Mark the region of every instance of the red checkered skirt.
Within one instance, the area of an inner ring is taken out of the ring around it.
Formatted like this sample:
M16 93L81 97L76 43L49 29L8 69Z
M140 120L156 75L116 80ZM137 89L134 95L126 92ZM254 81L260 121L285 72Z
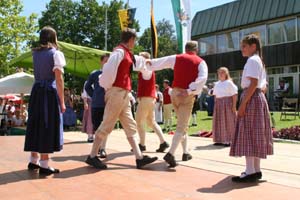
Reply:
M267 102L265 96L260 89L256 89L256 90L247 104L245 112L245 116L241 117L237 117L236 127L234 136L232 140L230 152L230 156L247 156L252 157L265 158L269 155L273 155L273 140L272 136L270 119L270 115ZM241 95L240 103L245 96L247 89L245 89Z
M214 107L213 122L213 130L212 128L213 136L213 141L216 143L230 143L235 131L236 115L236 113L232 111L233 99L232 97L225 97L221 98L216 98Z

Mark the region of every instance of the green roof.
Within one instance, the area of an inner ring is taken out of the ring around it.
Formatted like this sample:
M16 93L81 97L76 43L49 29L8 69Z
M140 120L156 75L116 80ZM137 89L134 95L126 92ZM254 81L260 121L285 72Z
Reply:
M233 2L205 10L197 12L192 22L192 37L226 30L231 29L242 26L253 24L278 18L298 14L300 13L300 0L238 0Z

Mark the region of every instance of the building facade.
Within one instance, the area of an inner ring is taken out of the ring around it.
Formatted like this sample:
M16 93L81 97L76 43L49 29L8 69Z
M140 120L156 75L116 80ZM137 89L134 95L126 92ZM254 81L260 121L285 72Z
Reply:
M263 59L267 71L269 87L268 94L270 97L278 86L280 81L284 80L289 86L289 96L298 96L300 93L299 83L300 79L300 0L238 0L233 2L199 12L194 17L192 23L192 39L198 41L199 45L199 55L207 62L209 69L209 75L208 82L212 82L217 80L217 76L216 72L219 67L224 66L229 68L232 77L235 83L239 85L243 67L246 61L242 56L240 49L240 42L243 37L252 33L258 35L261 39L263 47Z

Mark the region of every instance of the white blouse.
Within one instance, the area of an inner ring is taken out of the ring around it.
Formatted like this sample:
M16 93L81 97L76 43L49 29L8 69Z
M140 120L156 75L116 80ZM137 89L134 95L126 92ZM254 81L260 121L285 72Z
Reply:
M263 66L262 59L261 61L260 57L256 54L250 57L249 57L244 67L243 73L242 75L241 86L243 89L249 87L251 83L250 78L254 78L258 80L258 83L257 88L261 88L260 89L265 87L267 82L266 79L266 74L265 70Z
M213 94L214 96L215 94L216 98L229 97L237 94L238 92L238 87L230 80L226 80L224 81L220 81L216 82L214 87Z
M66 65L66 61L64 55L61 51L57 50L57 52L56 50L53 56L54 62L54 64L53 73L55 69L59 69L63 74L64 72L64 68L62 68Z
M198 66L198 75L195 81L191 82L187 91L189 95L196 95L200 94L206 82L208 75L208 68L206 62L203 60ZM147 65L148 70L155 71L161 70L164 69L170 69L174 70L174 68L176 60L176 55L170 55L172 56L168 56L154 59L150 60L151 61L151 65Z
M107 63L105 63L102 70L102 74L99 75L99 85L105 89L106 90L112 87L112 86L115 81L117 74L118 68L120 64L123 59L125 54L124 50L120 48L116 48L110 55L109 59L108 59ZM146 62L145 58L141 56L134 55L135 57L136 62L133 66L133 71L139 71L143 73L143 77L145 80L149 80L151 78L152 72L149 72L146 68L145 62ZM144 76L144 71L148 71L147 76Z

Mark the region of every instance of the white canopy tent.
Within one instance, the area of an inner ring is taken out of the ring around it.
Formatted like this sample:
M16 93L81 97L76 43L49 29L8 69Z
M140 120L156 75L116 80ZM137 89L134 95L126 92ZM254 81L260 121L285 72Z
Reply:
M0 79L0 95L11 94L21 94L21 93L25 94L29 94L31 91L34 81L34 76L26 73L24 72L17 72L19 73L12 74Z

